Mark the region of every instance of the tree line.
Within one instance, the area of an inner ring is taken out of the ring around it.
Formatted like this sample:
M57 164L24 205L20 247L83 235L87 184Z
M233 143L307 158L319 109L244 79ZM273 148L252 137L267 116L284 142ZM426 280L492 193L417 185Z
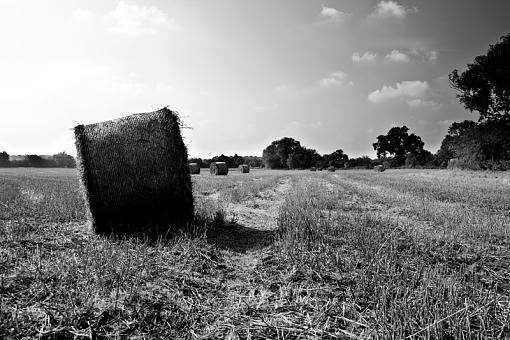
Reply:
M3 151L0 154L0 167L47 167L68 168L72 168L76 167L76 162L74 157L63 152L59 153L49 156L31 155L17 156L11 157L7 152Z
M353 168L369 168L381 164L387 167L436 167L443 168L453 164L456 167L469 169L510 170L510 34L506 34L496 44L490 45L486 55L477 56L473 63L467 65L467 69L461 73L455 68L449 76L450 86L457 91L457 97L467 110L480 113L478 122L468 120L452 123L436 154L424 149L424 143L421 138L413 133L409 134L408 126L393 127L384 135L379 135L372 145L377 155L377 160L366 156L350 159L340 149L329 155L320 156L315 150L302 147L298 141L287 137L274 142L263 150L263 161L268 168L284 168L288 169L331 166Z

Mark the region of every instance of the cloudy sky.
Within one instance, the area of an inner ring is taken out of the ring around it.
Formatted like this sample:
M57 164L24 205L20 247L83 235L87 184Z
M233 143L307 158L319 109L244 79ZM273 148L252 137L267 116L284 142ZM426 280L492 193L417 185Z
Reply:
M399 0L395 1L325 0L319 1L241 0L148 0L46 1L0 0L0 149L12 154L52 154L63 150L74 155L72 127L81 123L87 124L168 106L181 114L186 125L193 127L184 131L190 155L208 157L221 154L261 155L264 147L286 135L323 154L342 148L349 156L374 155L371 145L379 134L385 133L393 126L404 124L424 139L426 149L436 152L450 122L478 118L464 110L449 87L447 76L454 68L462 69L477 56L486 52L489 44L497 42L502 35L510 32L510 0Z

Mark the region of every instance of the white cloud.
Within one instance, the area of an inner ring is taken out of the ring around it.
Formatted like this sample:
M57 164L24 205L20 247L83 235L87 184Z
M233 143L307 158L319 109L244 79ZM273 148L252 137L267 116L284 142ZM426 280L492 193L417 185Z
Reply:
M322 86L338 86L345 85L352 86L354 82L350 81L349 82L349 78L348 74L342 71L337 71L331 73L327 76L317 81Z
M91 23L94 17L94 15L92 11L87 9L78 8L73 11L72 16L72 20L75 22L83 24L90 23Z
M275 103L268 105L263 105L255 106L253 109L257 111L273 111L279 108L280 106L279 104Z
M359 54L361 53L355 52L351 57L353 62L358 63L366 62L367 63L373 63L375 60L377 56L376 54L368 51L361 55Z
M322 17L330 20L339 21L345 18L352 16L352 15L353 14L340 11L334 8L327 7L323 5L320 14Z
M425 81L405 81L396 84L396 88L389 86L384 86L380 89L374 91L368 95L368 100L374 103L378 103L396 99L404 97L411 98L417 98L422 97L426 94L429 89L429 84Z
M409 13L413 12L417 12L417 8L410 9L403 6L392 0L386 1L380 1L377 6L376 11L371 16L384 17L395 17L401 19L406 17Z
M409 107L414 108L422 108L434 110L439 110L442 106L443 105L432 100L428 101L417 98L416 99L408 100L407 103Z
M153 34L162 29L172 30L176 31L180 28L166 13L154 6L149 7L145 6L131 5L120 1L112 13L112 15L116 22L112 30L117 33L132 36L137 36L145 34Z
M404 53L397 50L393 50L385 56L385 59L389 61L396 62L410 62L410 59L408 55Z
M434 50L427 52L427 57L429 61L434 61L438 60L439 52Z
M455 122L452 120L443 120L438 122L439 125L448 127L450 126Z

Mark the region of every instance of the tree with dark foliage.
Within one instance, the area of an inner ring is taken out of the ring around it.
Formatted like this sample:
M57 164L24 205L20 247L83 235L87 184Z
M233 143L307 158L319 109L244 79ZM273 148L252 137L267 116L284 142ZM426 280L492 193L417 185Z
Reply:
M505 36L501 37L501 41L489 47L487 54L476 57L474 63L467 65L467 70L460 74L456 68L449 76L450 83L453 88L458 91L457 97L462 104L470 111L478 111L480 115L480 121L489 120L510 119L510 33Z
M462 122L455 122L449 127L447 135L444 138L436 157L440 166L445 167L449 159L458 158L460 166L464 168L475 169L481 169L504 170L510 168L510 120L494 120L477 123L473 121L466 120Z
M0 152L0 167L6 167L10 166L9 158L9 154L7 152L3 151L4 152Z
M299 153L302 148L300 142L288 137L285 137L280 140L272 142L270 145L263 150L263 157L266 167L270 169L288 168L287 160L292 153Z
M420 154L423 150L424 144L420 137L415 135L414 133L408 135L409 128L405 126L401 127L392 127L389 131L387 135L379 135L377 138L377 142L373 143L373 147L377 154L378 158L386 158L387 155L394 155L394 164L397 166L403 165L405 161L407 153Z

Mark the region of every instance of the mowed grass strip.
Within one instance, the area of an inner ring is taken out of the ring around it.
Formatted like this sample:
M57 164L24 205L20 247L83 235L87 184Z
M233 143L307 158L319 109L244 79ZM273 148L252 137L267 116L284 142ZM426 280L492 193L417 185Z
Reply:
M5 205L0 223L0 338L40 337L44 338L198 338L209 339L240 338L325 339L348 338L510 338L509 250L507 242L491 243L505 234L501 226L493 226L484 217L488 212L505 219L507 210L500 202L492 207L476 206L476 199L468 201L473 214L460 217L453 210L466 204L447 197L463 188L453 189L438 175L433 196L424 189L434 182L434 172L402 172L408 179L403 187L398 182L399 172L343 171L332 173L253 171L243 176L194 176L194 191L200 232L150 244L139 240L101 238L87 230L77 183L73 177L26 174L0 174L0 184L12 192L0 200ZM276 186L283 177L290 178L291 185L278 214L278 228L274 241L267 247L239 252L235 247L219 249L207 236L207 230L228 232L229 202L238 204L263 199L267 190ZM52 204L40 202L47 210L29 210L29 215L17 211L12 202L20 199L25 183L42 192L55 192ZM499 195L493 178L489 178L483 195ZM464 180L469 191L469 175L481 186L485 179L464 172L460 187ZM59 186L52 181L59 178L69 182L69 187Z

